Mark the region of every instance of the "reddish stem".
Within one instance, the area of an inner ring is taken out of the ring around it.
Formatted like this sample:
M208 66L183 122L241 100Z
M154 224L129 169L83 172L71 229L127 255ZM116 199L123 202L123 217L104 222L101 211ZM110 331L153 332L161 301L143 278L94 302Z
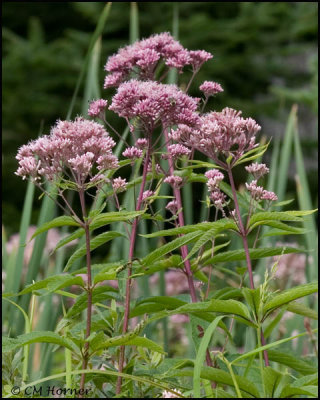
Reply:
M136 217L133 222L132 227L130 238L130 244L128 258L128 275L126 283L126 289L125 308L123 328L122 330L123 334L127 332L128 328L129 317L130 311L131 283L131 279L132 269L131 262L133 258L137 231L138 221L138 217ZM145 158L141 185L136 206L136 211L140 211L142 203L142 198L146 182L148 167L149 157L150 159L151 147L150 138L149 136L147 150ZM120 346L119 365L119 372L122 373L123 369L124 362L125 356L125 346ZM119 376L117 380L116 392L117 396L121 392L122 378Z
M188 249L187 245L183 245L180 249L182 257L184 260L185 270L188 282L189 289L192 302L195 303L197 302L197 298L194 283L193 276L191 268L190 260L185 260L188 255ZM185 226L182 205L181 193L179 188L173 187L174 196L177 202L177 207L180 211L178 214L178 218L179 226L181 227ZM169 154L168 161L170 174L173 175L174 173L174 164L169 152L167 148ZM206 361L208 366L213 367L213 366L209 350L207 348L206 355ZM166 129L164 129L164 133L166 145L168 147L169 142L168 133ZM216 388L215 382L212 382L212 387Z
M86 211L84 193L83 187L79 192L81 206L84 222L84 227L86 239L86 251L87 273L87 291L88 295L87 310L87 318L85 340L90 336L91 330L92 303L92 284L91 265L90 242L90 231L88 222L85 217L87 216ZM85 342L84 347L83 358L82 369L86 369L88 364L89 354L89 342ZM81 374L80 387L81 392L83 392L85 381L85 374ZM80 394L79 397L83 397Z
M228 174L233 195L234 202L237 215L240 232L242 239L245 252L248 271L249 275L250 285L251 289L254 289L254 285L252 267L249 251L248 244L247 236L247 232L244 227L241 216L237 195L233 177L231 168L229 165L227 169ZM268 352L264 349L264 354L265 366L269 366ZM261 341L264 346L266 344L264 336L261 329Z

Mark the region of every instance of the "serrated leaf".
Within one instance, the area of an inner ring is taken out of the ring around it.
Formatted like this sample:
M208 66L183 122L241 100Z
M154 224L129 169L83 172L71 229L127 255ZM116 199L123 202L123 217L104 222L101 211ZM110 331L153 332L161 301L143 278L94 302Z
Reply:
M110 271L102 272L98 273L94 278L94 285L95 285L100 282L108 280L113 280L117 278L117 275L115 269L114 271Z
M293 214L289 212L277 212L273 211L275 212L259 212L254 214L250 217L249 226L251 230L255 227L258 222L265 221L287 221L300 222L303 220L300 216Z
M313 282L304 285L300 285L296 287L288 289L278 294L274 295L272 299L266 302L263 309L264 313L265 314L290 302L297 299L308 295L317 292L318 288L317 282Z
M147 266L153 263L158 259L178 248L189 243L194 240L202 234L203 233L198 231L196 232L191 232L186 234L186 235L179 237L155 250L149 254L142 260L142 264Z
M290 302L286 308L286 310L296 314L300 315L316 320L318 320L318 315L316 311L304 305L304 304L293 301L291 302Z
M301 396L302 395L309 396L317 398L318 396L317 389L316 387L314 391L313 389L309 390L308 391L306 387L302 388L295 387L290 385L283 388L282 392L281 390L280 398L289 398L294 397L299 395Z
M108 231L110 232L105 232L97 236L90 241L90 251L91 251L102 245L115 238L121 236L125 237L125 235L121 233L112 231ZM64 270L64 272L66 272L74 262L85 255L87 251L86 244L84 244L77 250L73 253L73 254L69 259Z
M52 254L58 250L60 248L64 246L72 241L77 239L81 237L85 234L85 231L82 227L74 232L68 235L59 241L56 246L52 251L51 254Z
M317 370L317 368L311 365L305 361L287 352L288 353L283 353L279 351L273 350L268 350L268 356L270 360L275 362L286 366L298 372L303 375L307 375L314 374ZM260 355L258 354L255 356L257 357Z
M74 218L70 216L61 216L56 218L51 221L45 223L38 228L37 228L35 232L32 236L30 240L31 240L38 235L52 228L63 226L79 226L81 225L77 222L76 222Z
M114 299L118 300L117 290L110 286L106 285L94 288L92 295L92 304L95 304L107 299ZM88 297L87 293L83 293L77 297L76 301L73 306L69 309L67 313L66 318L70 318L74 317L87 308L87 303Z
M201 372L201 378L209 380L215 382L219 384L226 385L234 387L234 383L230 374L229 373L217 368L206 367L202 367ZM260 398L259 392L254 383L243 377L236 375L235 374L235 378L240 389L242 391L247 394L256 398ZM193 369L189 370L178 370L171 373L170 372L170 376L180 377L183 376L193 376Z
M83 279L79 276L76 277L72 275L66 274L59 274L61 275L56 275L30 285L29 285L18 294L21 295L37 290L46 288L51 292L60 289L73 285L79 285L83 287L84 285Z
M215 236L225 230L230 230L239 231L234 221L228 218L224 218L214 222L205 222L192 225L188 225L171 229L163 230L149 234L139 235L147 238L168 236L172 236L194 232L200 232L198 231L205 232L209 230L209 229L216 228Z
M197 253L199 249L203 246L210 240L214 238L216 233L216 229L217 228L213 227L206 232L199 238L190 251L184 261L191 258L193 255Z
M280 247L278 248L269 248L249 249L250 259L252 260L269 257L284 254L295 253L299 253L304 250L290 247ZM221 262L225 262L238 261L246 260L246 255L244 250L230 250L232 251L222 252L209 259L205 261L204 265Z
M21 335L16 338L11 338L5 337L3 341L3 345L2 349L4 352L13 351L20 347L34 343L53 343L67 348L75 353L79 353L79 349L70 339L62 337L62 336L54 332L48 331L33 331L35 332L28 333Z
M120 211L116 212L112 212L104 213L100 214L94 218L91 222L90 226L90 230L93 230L106 225L110 224L114 222L124 222L135 218L144 214L146 212L144 211L131 211L133 212L125 211Z
M130 345L142 347L161 354L165 354L164 350L163 349L160 345L149 339L144 337L140 337L138 336L126 342L126 345Z
M283 376L279 371L277 371L270 367L267 367L263 368L263 379L267 398L274 398L274 394Z

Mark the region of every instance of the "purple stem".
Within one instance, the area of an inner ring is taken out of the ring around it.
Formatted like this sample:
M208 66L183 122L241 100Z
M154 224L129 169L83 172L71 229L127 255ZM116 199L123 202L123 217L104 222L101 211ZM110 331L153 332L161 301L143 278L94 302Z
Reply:
M82 212L84 221L84 225L86 240L86 250L87 272L87 291L88 295L87 310L87 317L86 332L85 336L86 340L90 335L91 331L92 302L92 285L91 266L90 243L90 233L89 224L85 217L87 217L85 203L84 192L84 188L80 188L79 194ZM84 347L82 369L86 369L87 367L89 356L89 342L85 342ZM83 392L85 381L85 374L82 374L80 384L80 388Z
M243 225L238 201L233 177L231 168L229 165L227 169L228 174L233 195L234 202L239 224L240 234L241 235L245 252L249 276L250 284L251 289L254 289L254 285L252 267L248 246L247 233ZM265 366L269 366L268 352L264 349L264 354ZM264 346L266 343L262 330L261 331L261 341Z
M137 231L138 221L138 217L136 217L133 222L132 227L130 238L130 244L128 258L128 275L126 283L126 289L125 308L123 328L122 331L124 335L128 331L128 326L130 310L131 280L132 269L131 262L133 258ZM144 165L141 185L136 206L136 211L140 211L142 203L142 198L146 182L147 175L148 169L148 164L150 156L151 148L150 137L148 137L148 145ZM119 365L119 372L122 373L123 369L125 354L125 346L120 346ZM119 376L117 380L116 392L117 396L121 392L122 378Z
M185 270L188 282L189 289L192 302L195 303L197 302L197 298L195 289L191 267L190 260L185 260L188 255L188 249L187 245L183 245L180 249L182 257L184 260ZM177 207L180 211L178 214L178 218L179 226L182 227L185 225L184 221L184 217L182 207L182 202L180 189L176 187L173 187L174 196L177 202ZM167 148L169 155L168 159L169 169L170 174L173 175L174 173L174 164L169 152ZM213 367L213 365L210 354L209 350L207 348L206 355L206 361L208 366ZM164 134L167 147L169 143L168 133L166 129L164 129ZM215 382L212 382L212 387L215 388L216 386ZM203 333L203 329L201 328L201 329Z

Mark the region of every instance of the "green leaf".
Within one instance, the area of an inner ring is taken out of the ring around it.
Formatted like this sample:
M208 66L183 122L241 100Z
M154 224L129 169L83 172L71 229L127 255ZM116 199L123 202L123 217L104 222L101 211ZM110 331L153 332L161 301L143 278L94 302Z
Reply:
M83 279L79 276L74 276L67 274L60 274L58 275L52 276L36 283L29 285L18 294L21 295L32 292L36 290L47 288L51 292L73 285L79 285L83 287L84 285Z
M35 233L32 236L30 240L31 240L38 235L50 229L55 227L66 226L79 226L81 225L77 222L76 222L74 218L70 216L60 216L50 221L45 223L36 229Z
M318 396L317 388L315 388L315 390L311 388L308 391L307 388L308 387L302 388L295 387L290 385L291 386L287 386L281 391L280 398L289 398L294 397L299 395L299 397L302 395L309 396L317 398Z
M286 308L286 310L296 314L300 315L316 320L318 320L318 315L316 311L304 305L304 304L293 301L291 302L290 302Z
M139 216L143 215L146 211L135 211L131 212L125 211L118 211L116 212L109 212L100 214L94 218L92 220L90 226L90 230L93 230L106 225L110 224L114 222L123 222L131 220Z
M201 341L197 354L194 366L193 382L194 398L200 398L200 383L201 369L203 365L205 358L206 352L210 342L213 333L217 327L219 322L225 316L219 316L212 322L206 330L204 335Z
M199 236L203 233L198 231L196 232L191 232L181 237L179 237L155 250L145 257L142 261L143 264L148 266L150 264L154 262L158 259L162 257L172 251L180 247L189 243L199 237Z
M92 295L92 304L95 304L107 299L114 299L114 298L118 300L117 291L113 287L105 285L105 286L98 287L94 288ZM70 318L74 317L87 308L87 303L88 297L87 293L82 293L81 295L77 296L76 301L73 306L69 309L67 313L66 318Z
M117 278L116 270L110 270L112 271L101 272L94 277L94 285L95 285L100 282L107 280L113 280Z
M267 149L269 145L270 141L267 144L261 145L247 152L237 160L233 167L237 165L248 161L253 160L259 157L264 154L264 153Z
M214 238L216 233L216 228L214 227L210 229L199 238L190 251L188 255L184 261L190 258L195 254L197 253L199 249L203 246L210 240Z
M160 345L149 339L144 337L140 337L138 336L126 342L126 345L139 346L161 354L164 354L164 350L163 349Z
M77 239L81 237L85 234L85 230L82 228L81 228L77 230L69 235L68 235L59 241L56 246L51 252L51 254L55 253L58 249L64 246L72 241Z
M283 376L280 372L277 371L270 367L266 367L264 368L263 369L263 380L265 388L267 398L274 398L274 394L276 389L280 382Z
M149 238L162 236L172 236L176 235L202 231L206 232L210 229L215 228L216 230L214 236L215 236L225 230L233 230L238 232L238 228L233 220L227 218L223 218L215 222L206 222L200 223L193 225L189 225L181 227L165 230L158 231L150 234L142 235L141 236Z
M205 379L215 382L219 384L226 385L233 387L234 385L231 375L227 372L217 368L206 367L202 367L200 378ZM252 382L245 378L237 375L234 375L240 390L247 394L256 398L260 398L259 392L255 385ZM193 376L193 370L184 370L180 371L178 370L171 373L170 375L177 377L182 376Z
M272 221L270 220L279 221L286 221L301 222L302 220L299 216L288 212L278 212L275 211L271 212L259 212L252 215L249 222L249 226L252 230L255 227L258 222L265 221Z
M121 233L117 232L109 231L111 232L105 232L97 236L90 241L90 251L91 251L111 240L117 237L121 236L125 237L125 235ZM73 254L69 259L64 270L65 273L75 261L85 255L87 251L86 247L86 243L74 252Z
M58 334L50 331L37 331L39 332L34 332L23 334L15 338L9 338L7 337L3 338L3 346L2 348L4 352L13 351L22 346L28 345L29 344L42 342L49 343L53 343L67 348L77 354L80 352L78 348L69 338L65 338Z
M296 287L288 289L284 291L279 294L274 295L272 299L266 302L263 309L264 313L265 314L290 302L297 299L308 295L317 292L318 288L317 282L314 282L303 285L300 285Z
M268 350L268 356L271 361L284 365L298 372L303 375L308 375L313 374L317 371L316 367L311 365L304 360L303 360L299 358L294 355L289 354L288 352L284 353L279 351L273 350ZM259 357L259 354L256 354L256 357Z
M249 249L250 259L252 260L269 257L277 255L292 253L299 253L303 251L303 250L295 248L289 247L280 247L278 248L269 248ZM221 262L239 261L246 260L246 255L244 250L233 250L229 251L220 253L209 259L205 261L204 265Z

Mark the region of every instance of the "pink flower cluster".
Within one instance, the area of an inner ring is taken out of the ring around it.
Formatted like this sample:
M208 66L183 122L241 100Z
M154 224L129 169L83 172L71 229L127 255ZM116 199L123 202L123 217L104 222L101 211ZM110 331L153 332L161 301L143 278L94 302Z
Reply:
M150 190L147 190L143 192L142 197L142 201L145 201L150 197L154 195L154 191Z
M164 182L169 184L173 187L176 188L180 188L182 184L183 180L181 177L173 175L170 175L164 179Z
M219 155L226 157L233 156L233 163L237 160L247 151L257 146L255 143L255 137L257 133L261 128L253 119L241 117L241 112L227 107L220 112L210 112L201 117L201 123L197 130L182 124L181 123L175 133L171 134L172 138L181 142L190 147L194 147L221 165L226 166L224 161L218 159Z
M112 148L116 145L103 126L95 122L78 117L73 121L58 121L55 126L51 129L50 135L46 135L25 145L20 148L16 157L19 162L19 167L15 174L24 179L29 176L35 180L40 181L42 177L50 181L57 180L59 176L64 174L71 179L78 185L83 185L88 177L92 178L94 174L93 170L95 166L99 172L106 170L114 169L118 167L118 158L112 154Z
M115 192L119 193L125 191L126 189L127 184L126 179L124 179L120 177L113 179L112 186L115 191Z
M162 84L152 81L145 81L131 80L120 85L112 100L112 103L109 109L117 113L118 115L127 119L137 118L143 131L148 133L152 132L155 128L161 122L164 128L177 124L195 125L200 119L196 111L199 99L190 97L183 92L175 85L168 85Z
M135 146L140 149L143 149L147 148L148 143L147 139L144 138L140 138L136 140Z
M208 81L206 81L201 84L199 88L202 91L206 97L212 96L216 94L224 91L220 84L216 82Z
M173 201L168 202L165 208L168 210L174 215L177 213L178 209L178 204L176 200L171 200Z
M274 192L270 191L264 190L262 186L257 186L257 180L253 180L250 184L247 183L245 184L247 189L250 193L252 198L257 201L264 200L270 201L274 201L278 200L278 198Z
M220 171L216 169L213 169L206 172L205 175L208 180L207 184L209 192L210 192L210 198L215 206L217 208L222 210L226 202L226 197L222 192L219 187L221 181L223 180L224 176Z
M169 155L174 159L178 158L185 155L189 155L191 152L192 151L188 148L180 144L171 144L173 145L168 145L168 147L167 147ZM162 157L165 158L166 158L166 156Z
M246 170L253 175L256 180L268 173L269 173L269 169L265 164L253 163L250 165L245 167Z
M143 151L134 146L127 148L122 154L123 156L133 160L136 159L141 158L143 154Z
M109 74L105 77L104 88L118 86L129 78L131 71L138 75L138 79L146 80L155 79L155 71L159 62L163 60L168 68L177 68L180 72L185 65L191 65L195 71L206 61L213 57L211 54L203 50L193 51L189 51L186 49L168 33L157 34L120 49L117 53L108 58L105 69Z
M97 99L99 100L92 101L88 110L88 115L92 117L103 117L104 113L104 111L107 107L108 102L106 101L108 100L101 99Z

